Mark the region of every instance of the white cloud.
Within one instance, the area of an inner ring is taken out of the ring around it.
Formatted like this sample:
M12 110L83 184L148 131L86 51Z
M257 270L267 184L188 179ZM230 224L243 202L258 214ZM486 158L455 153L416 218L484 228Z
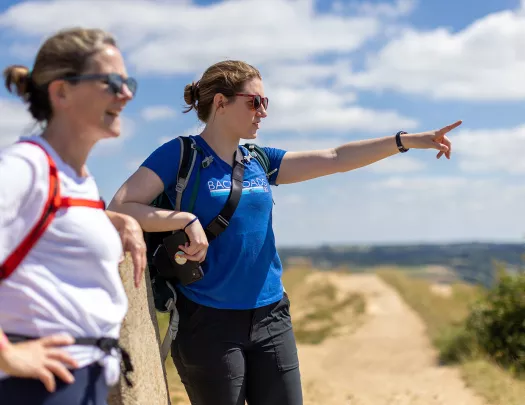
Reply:
M463 177L449 176L434 176L430 177L418 176L413 176L409 178L405 177L390 177L384 180L380 180L370 184L367 187L372 190L383 190L387 189L405 192L413 192L418 193L422 196L426 195L430 192L437 191L441 193L450 194L455 193L470 183L468 179Z
M147 157L148 156L143 156L145 157L136 157L126 161L126 168L129 170L136 171L144 161Z
M389 2L377 3L366 1L359 1L350 3L347 7L341 2L334 6L340 11L345 11L346 8L357 13L372 16L380 16L390 18L397 18L409 15L414 11L417 5L416 0L398 0L394 2Z
M487 173L502 173L521 174L525 173L525 124L514 128L499 129L462 130L454 137L453 144L453 153L459 156L459 167L466 172Z
M353 103L356 97L354 93L336 91L319 87L313 88L276 88L271 90L271 98L268 112L269 116L263 121L261 128L270 131L288 131L302 133L321 131L332 132L351 132L355 131L368 132L379 132L384 133L398 128L413 129L418 125L417 121L401 115L394 111L388 110L374 110L358 106Z
M143 119L147 121L155 121L167 119L171 118L176 116L176 111L172 107L165 105L156 105L154 106L149 106L143 109L140 114Z
M129 60L142 72L171 73L189 73L202 69L211 63L224 58L237 58L247 60L254 64L303 60L311 56L355 51L380 31L380 23L377 18L365 16L353 17L334 14L316 14L313 0L231 0L208 6L199 6L186 2L157 2L142 0L131 2L122 0L82 2L57 0L46 2L26 2L15 5L0 15L0 25L24 34L39 36L50 34L60 27L76 25L97 26L115 33L123 46L129 53ZM258 18L251 18L255 12Z
M162 136L158 139L158 144L161 145L167 142L180 136L198 135L202 132L204 128L204 124L200 123L180 133L174 135Z
M359 177L350 172L295 185L282 185L273 189L275 202L273 222L278 245L321 245L325 243L413 243L462 240L521 240L525 229L525 218L522 214L525 197L525 186L508 184L500 178L475 180L467 177L443 176L437 178L433 176L402 175L370 183L359 181ZM293 195L299 195L303 198L295 202ZM312 213L318 213L317 217L312 217ZM304 218L315 218L305 222Z
M381 174L395 174L400 173L419 172L425 170L426 164L420 160L416 158L399 154L399 155L385 159L384 159L366 167L365 170L376 173Z
M516 100L525 98L525 12L508 10L488 15L474 22L463 30L455 33L445 27L425 32L408 29L381 49L376 55L368 59L365 70L358 72L345 72L340 75L340 83L361 89L381 90L386 89L418 94L437 99L491 100Z
M288 151L297 151L320 150L328 148L333 148L343 144L349 141L342 138L326 137L309 138L305 137L288 137L284 138L278 137L271 137L262 133L257 135L258 136L255 142L262 146L267 146L282 149Z
M127 53L127 60L143 73L195 74L210 64L226 58L236 58L245 60L261 68L271 100L270 115L263 126L269 131L311 132L316 131L342 132L346 131L387 132L398 128L413 129L417 122L392 110L376 111L358 106L354 92L330 86L340 72L350 70L349 54L379 33L381 19L377 16L347 16L334 13L317 14L313 0L231 0L208 6L199 6L186 2L155 2L143 0L128 2L117 0L109 2L81 2L56 0L47 2L27 2L14 5L0 16L0 25L25 35L41 37L55 31L57 27L80 24L105 28L116 34ZM173 110L163 107L142 111L143 117L150 120L170 117ZM335 61L327 63L316 62L316 57L328 55L336 56ZM257 19L248 19L241 17L252 15L256 8ZM402 0L394 7L406 7Z
M27 110L27 106L19 101L13 101L0 98L0 114L2 118L0 120L0 147L6 146L18 140L21 136L25 136L29 135L39 128Z
M260 70L264 79L265 86L269 88L283 86L287 87L304 86L308 86L312 87L325 84L337 76L339 72L350 70L351 63L349 59L339 59L329 63L307 61L303 62L292 62L288 63L280 62L270 65L266 65ZM315 97L313 93L309 98Z
M394 111L379 111L361 107L356 104L357 96L354 92L331 85L330 81L340 72L346 70L351 63L347 60L340 59L332 63L280 63L269 66L262 72L264 77L265 93L269 95L269 104L268 117L263 120L262 128L266 131L288 131L302 133L322 131L335 132L351 132L355 131L384 133L399 128L412 129L417 126L417 122L409 117L402 116Z
M41 132L43 127L33 119L27 110L27 106L20 102L0 98L0 111L1 115L0 126L0 147L6 146L16 141L22 136L26 136ZM131 118L121 117L122 123L122 133L118 138L102 140L94 147L92 155L110 154L114 153L121 148L122 144L131 137L132 137L135 131L135 123Z

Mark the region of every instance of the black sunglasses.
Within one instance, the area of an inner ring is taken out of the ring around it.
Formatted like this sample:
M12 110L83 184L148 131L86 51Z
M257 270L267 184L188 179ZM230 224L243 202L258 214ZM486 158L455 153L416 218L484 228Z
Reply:
M113 95L123 94L124 91L123 88L124 84L126 85L133 96L136 94L138 84L135 78L130 77L126 78L118 74L114 73L109 74L90 74L74 76L63 77L62 79L73 83L77 83L81 81L95 81L99 80L109 85L108 89Z
M248 97L252 98L252 104L251 109L256 111L261 107L259 106L263 105L265 110L267 110L269 101L267 97L262 97L259 95L251 94L239 93L234 94L237 96Z

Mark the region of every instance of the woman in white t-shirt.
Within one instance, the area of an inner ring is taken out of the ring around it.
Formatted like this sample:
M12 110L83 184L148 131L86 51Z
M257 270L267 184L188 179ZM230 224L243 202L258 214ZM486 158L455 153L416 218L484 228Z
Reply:
M135 283L137 287L145 266L145 248L140 225L130 217L105 210L94 179L86 168L86 161L92 148L99 140L118 137L120 133L120 113L135 94L137 81L128 77L122 56L113 37L102 30L77 28L59 32L45 41L38 53L32 71L22 66L10 66L4 72L6 87L26 102L33 117L45 126L41 135L24 138L0 151L0 403L63 405L87 404L98 405L106 404L108 387L119 380L121 357L128 372L130 366L126 352L118 345L121 324L128 307L127 298L117 269L124 251L130 251L135 265ZM55 383L53 374L60 378Z

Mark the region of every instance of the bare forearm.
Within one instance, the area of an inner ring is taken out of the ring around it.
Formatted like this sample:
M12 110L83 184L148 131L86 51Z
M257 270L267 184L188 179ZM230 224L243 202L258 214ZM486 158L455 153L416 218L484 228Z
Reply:
M369 165L373 163L393 155L399 153L396 144L395 137L390 136L388 137L358 141L348 143L335 148L335 171L340 172L345 172ZM405 146L406 141L404 135L401 140Z
M0 327L0 371L4 371L4 373L7 369L7 365L5 357L6 350L9 348L10 344L6 336Z
M147 232L160 232L181 229L191 220L196 216L187 212L180 212L161 209L147 205L133 202L117 203L113 200L108 207L107 212L110 219L117 228L118 218L114 216L112 212L126 214L131 216L137 220L143 230Z

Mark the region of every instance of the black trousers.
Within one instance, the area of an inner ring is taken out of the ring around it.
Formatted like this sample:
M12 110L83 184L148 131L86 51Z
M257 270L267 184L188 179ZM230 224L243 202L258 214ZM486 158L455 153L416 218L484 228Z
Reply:
M281 301L267 306L251 310L221 310L200 305L191 301L179 293L177 303L180 319L178 334L172 346L172 357L190 399L192 405L244 405L245 401L250 405L303 405L297 349L290 318L290 303L286 294Z

